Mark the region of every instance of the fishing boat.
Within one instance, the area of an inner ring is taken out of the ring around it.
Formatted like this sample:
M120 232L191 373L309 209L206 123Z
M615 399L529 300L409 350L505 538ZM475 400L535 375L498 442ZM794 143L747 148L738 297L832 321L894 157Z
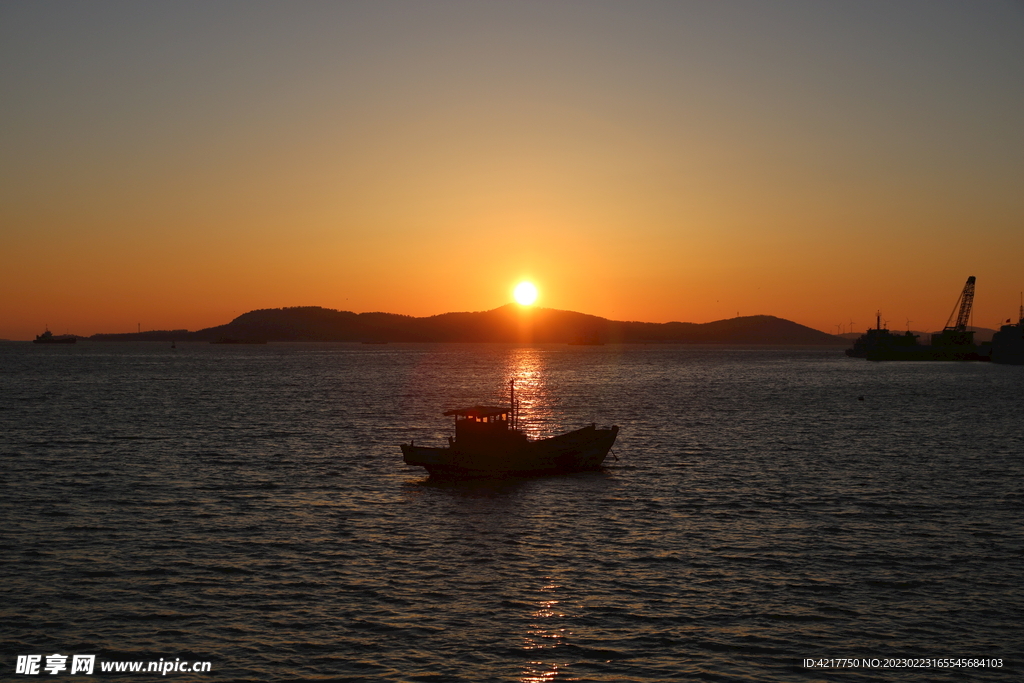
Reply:
M42 334L37 335L33 343L40 344L72 344L76 343L77 339L74 335L55 335L47 329Z
M518 406L512 381L510 407L475 406L445 411L443 415L455 418L455 437L449 437L447 447L416 446L413 442L401 445L404 461L407 465L422 466L432 475L448 477L491 477L565 473L599 469L615 441L619 427L597 428L596 424L549 438L531 440L519 426Z

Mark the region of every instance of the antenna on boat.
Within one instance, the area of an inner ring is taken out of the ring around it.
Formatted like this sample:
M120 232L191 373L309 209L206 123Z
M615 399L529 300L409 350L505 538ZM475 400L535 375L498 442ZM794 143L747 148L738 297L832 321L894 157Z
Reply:
M515 396L515 382L514 378L510 380L510 393L511 415L511 428L516 431L519 427L519 402Z

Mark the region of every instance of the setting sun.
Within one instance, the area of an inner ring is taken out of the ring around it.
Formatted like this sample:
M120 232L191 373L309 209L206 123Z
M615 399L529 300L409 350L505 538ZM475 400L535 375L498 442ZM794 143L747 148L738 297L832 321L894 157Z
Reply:
M536 300L538 295L538 290L531 282L521 282L514 288L514 299L520 304L525 306L533 304Z

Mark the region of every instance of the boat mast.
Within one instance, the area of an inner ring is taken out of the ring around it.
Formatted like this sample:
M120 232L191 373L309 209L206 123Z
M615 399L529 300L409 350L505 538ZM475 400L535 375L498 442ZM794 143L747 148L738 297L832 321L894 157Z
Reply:
M512 425L514 431L517 427L517 416L515 396L514 378L510 380L510 401Z

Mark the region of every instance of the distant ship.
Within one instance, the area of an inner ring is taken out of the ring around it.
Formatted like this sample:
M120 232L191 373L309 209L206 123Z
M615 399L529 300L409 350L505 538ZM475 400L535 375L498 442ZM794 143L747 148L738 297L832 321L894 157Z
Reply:
M970 275L944 329L940 332L931 334L931 345L922 345L917 342L918 335L914 335L908 330L905 334L897 335L881 327L880 314L876 314L876 329L870 329L854 342L854 346L846 351L846 355L877 361L900 360L958 361L977 360L989 360L988 356L979 350L973 339L974 331L967 328L973 302L976 278Z
M37 335L33 343L40 344L72 344L76 343L77 339L74 335L55 335L47 329L42 334Z
M514 382L511 386L511 407L493 407L477 406L446 411L443 415L455 417L455 438L449 437L449 447L429 447L401 444L405 464L424 467L430 474L445 477L485 477L564 473L599 469L615 441L619 428L615 426L598 429L595 424L550 438L531 440L518 427L518 407L514 399Z
M263 339L241 338L221 337L210 342L210 344L267 344L267 340Z
M578 335L568 342L569 345L580 346L603 346L605 343L597 332L584 335Z
M1008 324L1001 326L999 331L994 334L991 343L991 361L995 363L1019 365L1024 364L1024 303L1020 309L1018 322L1014 324Z
M881 328L880 315L876 328L867 330L867 332L856 340L852 348L846 350L846 356L877 360L883 357L908 353L914 353L923 348L917 343L918 336L908 331L904 334L895 334L888 330Z

